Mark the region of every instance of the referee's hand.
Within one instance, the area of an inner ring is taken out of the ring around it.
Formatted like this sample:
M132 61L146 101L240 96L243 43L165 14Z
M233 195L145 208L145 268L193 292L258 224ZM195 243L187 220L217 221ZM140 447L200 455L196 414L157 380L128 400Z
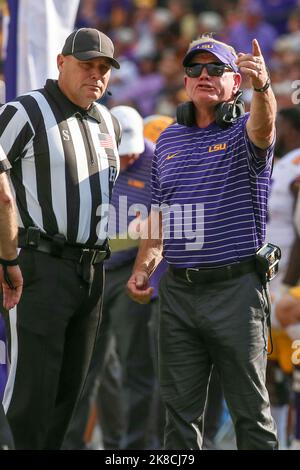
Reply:
M17 305L20 299L22 293L23 285L23 279L21 271L19 265L11 266L7 266L7 274L9 278L9 285L5 279L2 265L0 265L0 282L2 286L3 300L3 305L6 310L10 310L16 305Z
M144 271L137 271L133 273L128 282L126 287L127 293L131 299L138 303L142 304L146 304L150 302L152 295L153 291L153 287L149 287L149 278L148 274Z

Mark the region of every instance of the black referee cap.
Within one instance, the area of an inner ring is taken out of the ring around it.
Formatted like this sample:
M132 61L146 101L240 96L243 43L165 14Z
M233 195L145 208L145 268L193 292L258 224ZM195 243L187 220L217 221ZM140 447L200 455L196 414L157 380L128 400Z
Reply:
M103 33L93 28L82 28L72 32L67 38L63 47L62 52L63 56L72 55L79 60L90 60L96 58L105 57L109 59L113 67L119 69L120 65L114 57L114 46L110 38Z

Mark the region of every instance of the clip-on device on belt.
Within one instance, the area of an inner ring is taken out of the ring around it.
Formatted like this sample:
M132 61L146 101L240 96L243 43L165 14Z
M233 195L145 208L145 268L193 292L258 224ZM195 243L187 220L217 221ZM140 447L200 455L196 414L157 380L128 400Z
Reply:
M273 344L271 330L271 301L269 293L267 287L267 283L273 279L277 275L279 267L279 261L281 258L281 251L279 247L275 245L270 243L265 243L256 253L256 267L257 271L260 276L266 296L268 305L268 310L266 319L269 330L270 339L271 347L271 351L267 354L272 354L273 350Z
M256 260L257 270L262 279L265 284L273 279L277 275L279 267L279 261L281 258L281 251L279 247L270 243L267 243L260 248L256 253Z

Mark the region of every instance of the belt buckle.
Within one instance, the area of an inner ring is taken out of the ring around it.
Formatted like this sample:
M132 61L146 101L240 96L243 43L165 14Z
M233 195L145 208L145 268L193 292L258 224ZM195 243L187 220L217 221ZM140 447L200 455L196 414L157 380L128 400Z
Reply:
M196 272L200 271L196 268L186 268L186 279L187 279L189 283L193 283L194 282L190 279L189 272L192 271Z

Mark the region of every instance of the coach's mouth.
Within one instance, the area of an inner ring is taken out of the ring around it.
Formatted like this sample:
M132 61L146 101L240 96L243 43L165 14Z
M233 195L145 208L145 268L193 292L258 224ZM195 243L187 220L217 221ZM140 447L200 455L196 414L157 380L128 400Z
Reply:
M212 86L207 84L198 84L196 87L196 89L199 89L203 91L213 91L216 89Z

